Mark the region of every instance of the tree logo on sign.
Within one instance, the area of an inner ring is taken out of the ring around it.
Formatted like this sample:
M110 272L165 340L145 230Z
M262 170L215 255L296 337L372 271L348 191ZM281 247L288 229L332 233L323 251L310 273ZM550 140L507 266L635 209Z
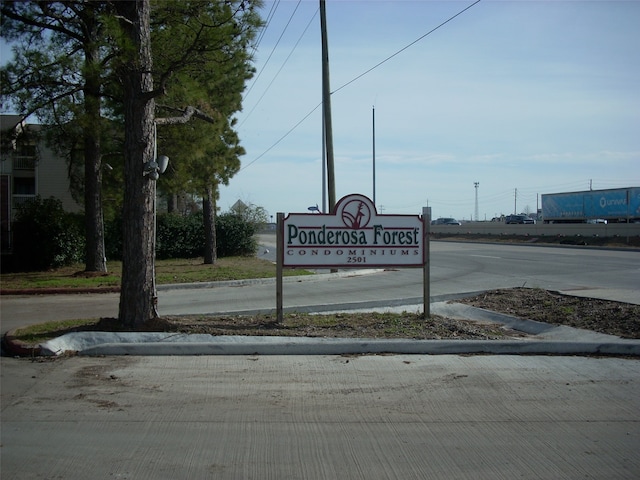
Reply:
M363 198L352 198L342 205L340 205L341 209L340 216L345 226L352 229L364 229L369 223L373 215L372 210L373 206Z

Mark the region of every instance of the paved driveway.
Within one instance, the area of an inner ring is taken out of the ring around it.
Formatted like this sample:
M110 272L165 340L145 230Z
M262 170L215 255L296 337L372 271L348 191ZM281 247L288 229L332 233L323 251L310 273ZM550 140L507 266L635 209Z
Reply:
M41 363L2 357L2 480L33 478L54 479L267 479L529 479L640 478L640 361L631 359L568 357L376 355L372 356L340 356L74 357Z

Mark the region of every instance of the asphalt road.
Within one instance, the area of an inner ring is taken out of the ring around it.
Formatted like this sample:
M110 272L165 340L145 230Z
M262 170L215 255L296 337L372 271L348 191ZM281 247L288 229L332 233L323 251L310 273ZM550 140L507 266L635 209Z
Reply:
M627 251L490 244L431 242L431 292L432 300L495 288L507 288L519 286L536 287L582 295L636 303L640 303L640 251ZM365 275L339 277L319 275L314 279L286 279L283 295L285 309L303 311L393 305L422 304L422 271L416 268L391 271L379 271ZM166 288L159 288L159 310L161 314L231 313L275 310L275 283L271 281L252 284L225 286ZM2 296L0 310L3 333L16 327L45 321L74 318L113 317L117 315L119 294L84 294L79 295ZM269 243L270 237L262 237L265 246L260 251L263 256L275 254Z
M3 480L31 478L77 480L89 478L140 479L210 478L215 479L473 479L520 478L529 479L640 478L640 360L632 358L484 355L286 355L173 356L64 357L53 359L0 358L0 466ZM435 297L498 287L535 286L638 301L639 252L437 243L432 243L432 293ZM421 296L420 271L404 270L353 277L285 283L285 305L315 308L332 303L406 302ZM118 295L2 297L2 328L54 318L85 317L116 315ZM275 296L274 284L160 291L162 313L268 308Z

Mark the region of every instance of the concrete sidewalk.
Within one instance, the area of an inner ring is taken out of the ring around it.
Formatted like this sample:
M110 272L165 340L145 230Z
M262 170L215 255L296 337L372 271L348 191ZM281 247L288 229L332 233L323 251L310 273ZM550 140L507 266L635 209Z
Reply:
M438 302L431 305L431 313L449 317L502 324L506 328L529 334L522 338L503 340L429 340L266 336L215 336L211 335L151 332L144 333L122 332L80 332L67 334L40 345L37 353L43 355L60 355L70 351L83 355L324 355L388 353L409 354L539 354L564 355L591 354L640 356L640 340L628 340L617 337L564 326L557 326L496 313L462 304ZM369 309L365 311L404 311L417 312L421 310L422 305L405 305L400 307Z

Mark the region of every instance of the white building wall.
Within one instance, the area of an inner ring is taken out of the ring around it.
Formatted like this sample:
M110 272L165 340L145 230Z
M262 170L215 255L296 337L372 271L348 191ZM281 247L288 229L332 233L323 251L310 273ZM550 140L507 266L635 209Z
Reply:
M59 156L42 141L39 145L39 161L36 170L36 192L43 198L54 197L61 200L65 211L74 212L80 211L84 208L73 199L69 189L68 169L66 160Z

